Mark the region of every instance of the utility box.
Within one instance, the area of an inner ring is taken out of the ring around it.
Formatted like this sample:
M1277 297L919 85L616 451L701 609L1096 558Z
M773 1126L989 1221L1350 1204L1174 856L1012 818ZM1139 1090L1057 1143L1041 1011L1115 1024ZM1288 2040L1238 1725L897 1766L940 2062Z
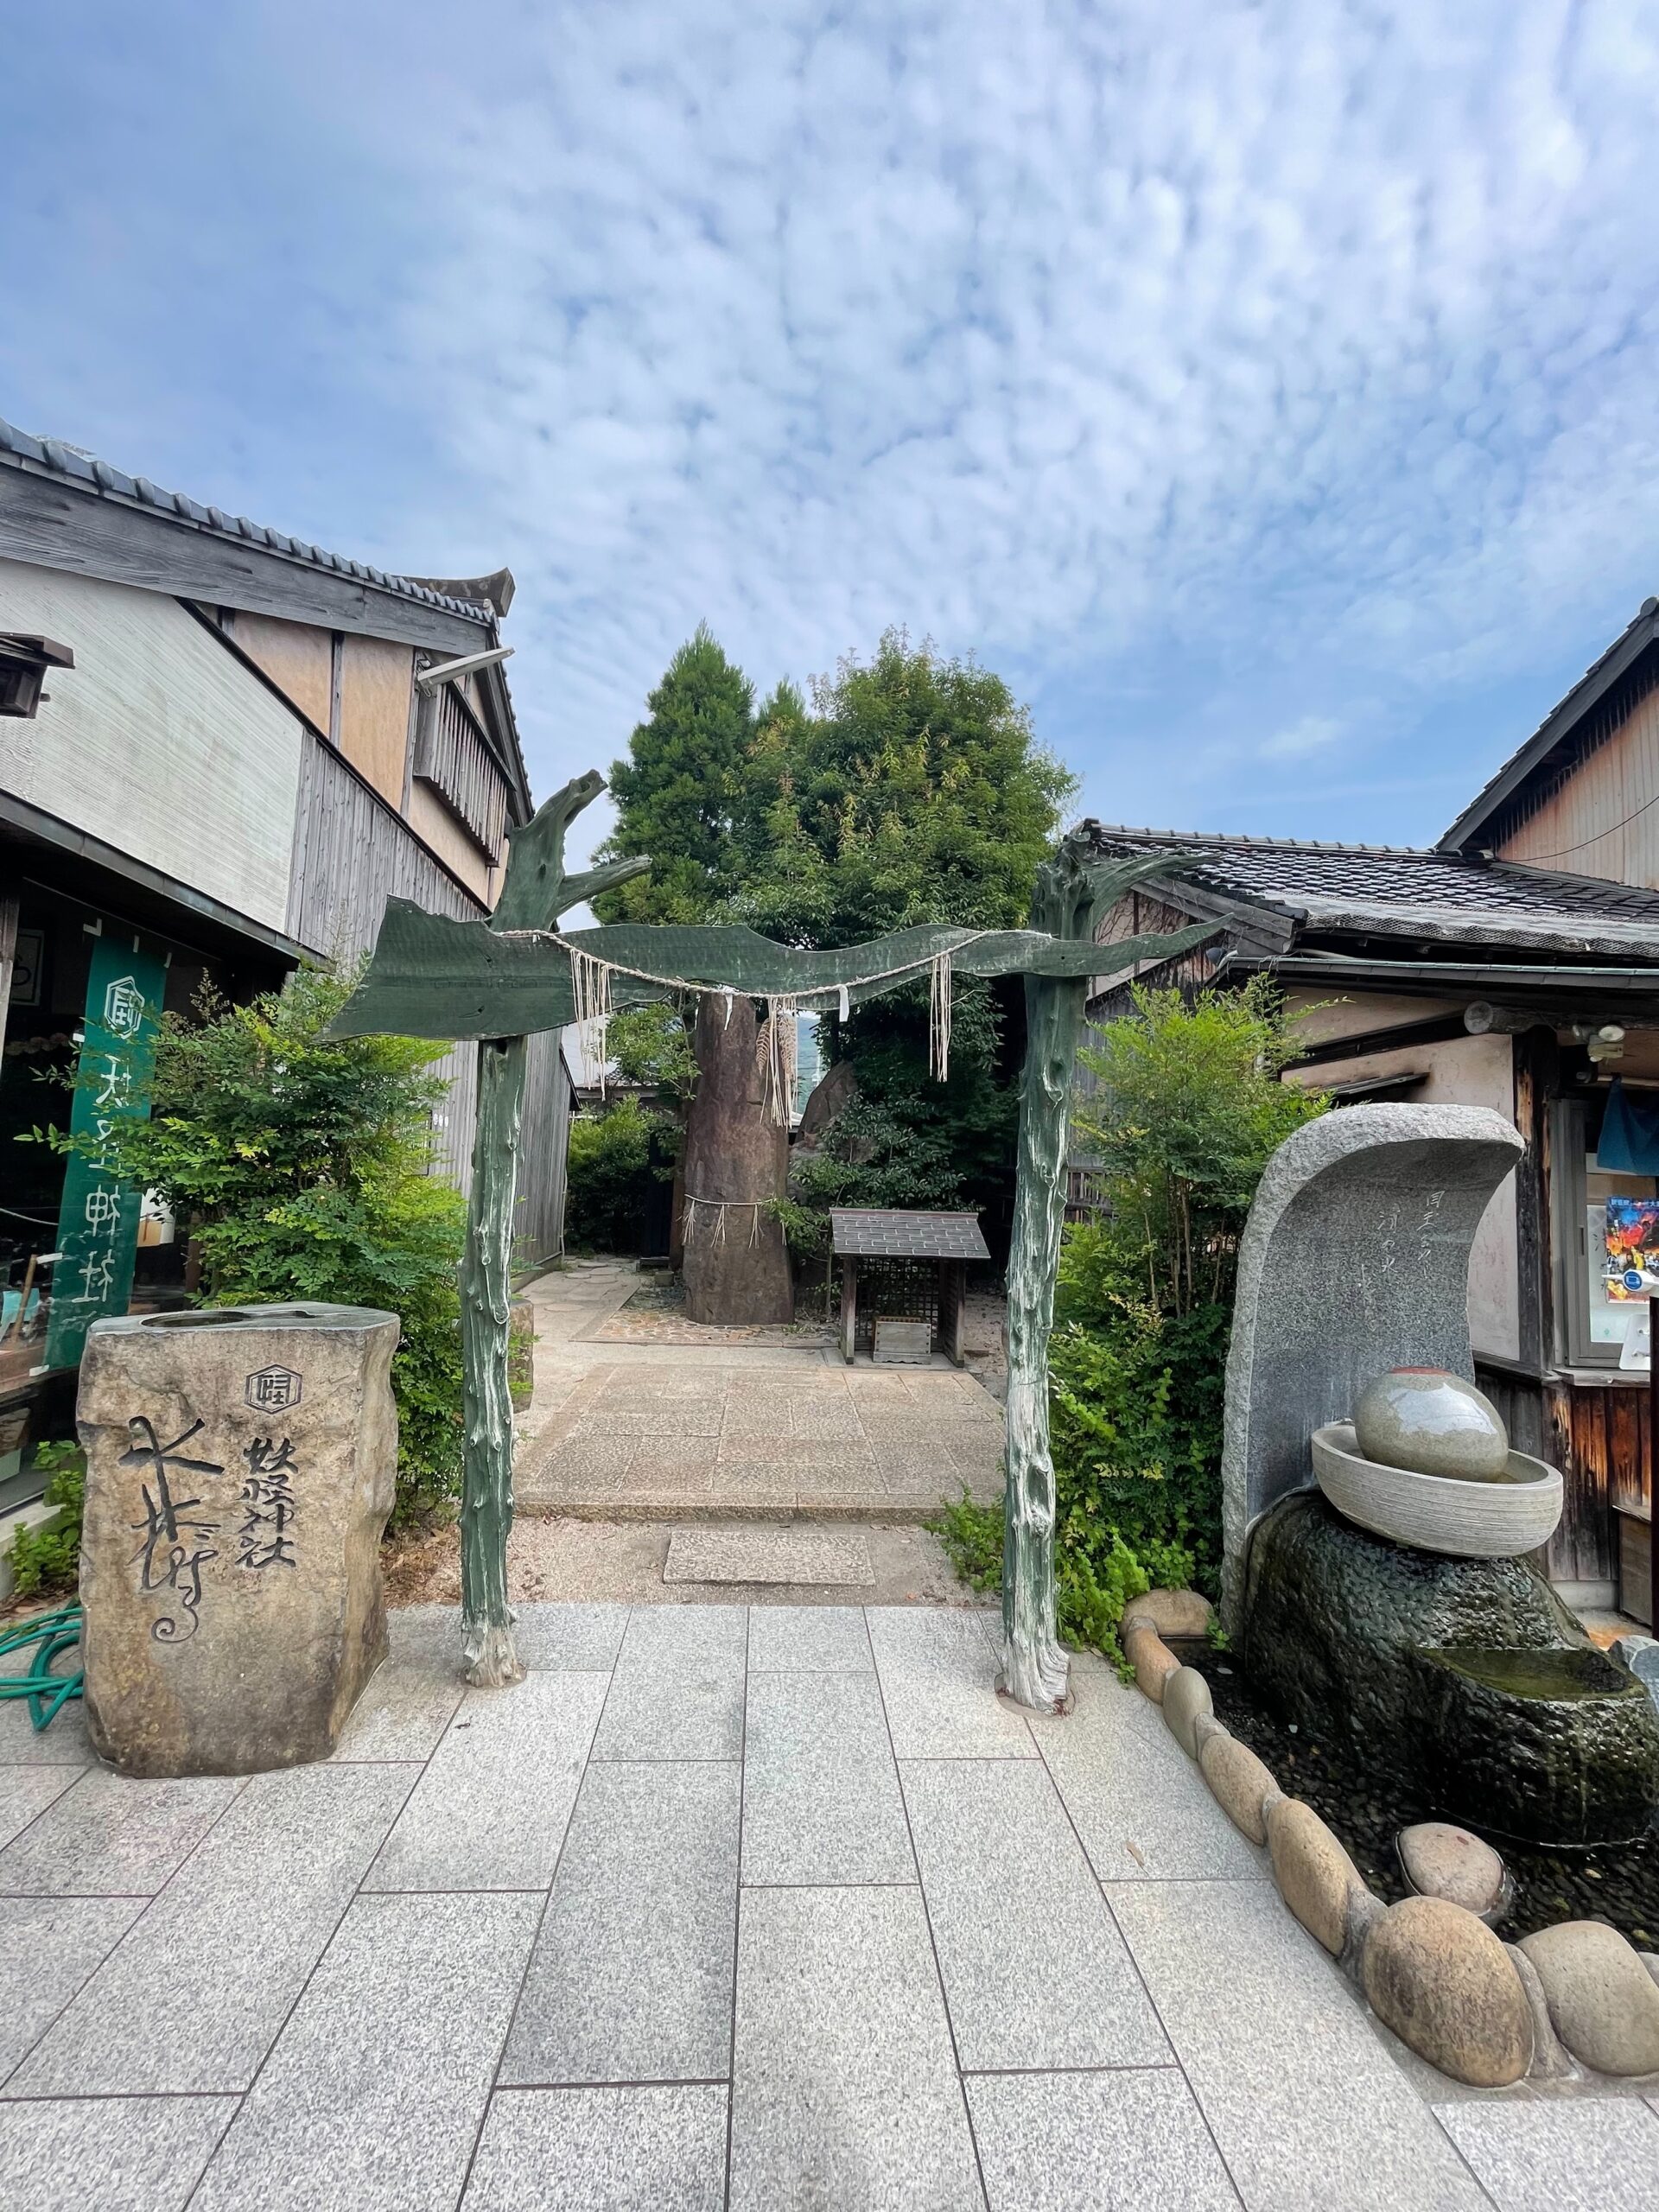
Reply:
M78 1426L87 1463L80 1573L86 1720L95 1749L124 1772L145 1777L251 1773L327 1758L388 1643L378 1545L394 1497L398 1427L389 1376L400 1324L389 1312L293 1304L101 1319L89 1328L79 1378Z

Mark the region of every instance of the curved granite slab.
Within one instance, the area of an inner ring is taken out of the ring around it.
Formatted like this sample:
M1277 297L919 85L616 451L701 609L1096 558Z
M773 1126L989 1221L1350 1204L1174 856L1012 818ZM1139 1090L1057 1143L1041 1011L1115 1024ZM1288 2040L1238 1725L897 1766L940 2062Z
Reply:
M1224 1461L1224 1619L1231 1631L1239 1629L1244 1556L1252 1528L1277 1499L1311 1483L1310 1440L1314 1429L1349 1418L1362 1389L1391 1366L1437 1366L1473 1381L1466 1309L1469 1249L1485 1206L1525 1149L1516 1128L1495 1111L1475 1107L1373 1103L1334 1111L1298 1129L1268 1161L1243 1236L1227 1382Z

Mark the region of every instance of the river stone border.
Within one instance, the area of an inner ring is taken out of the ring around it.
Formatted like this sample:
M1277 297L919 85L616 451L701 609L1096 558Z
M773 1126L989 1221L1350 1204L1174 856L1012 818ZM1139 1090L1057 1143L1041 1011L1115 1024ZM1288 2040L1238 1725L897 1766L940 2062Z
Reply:
M1185 1633L1194 1618L1194 1593L1154 1591L1128 1603L1122 1626L1122 1644L1142 1693L1162 1709L1168 1728L1235 1825L1255 1844L1267 1843L1274 1881L1290 1912L1337 1961L1352 1985L1403 2043L1441 2072L1471 2087L1504 2088L1523 2078L1561 2080L1588 2066L1603 2073L1633 2077L1651 2067L1659 2027L1659 1955L1640 1952L1603 1923L1568 1923L1525 1940L1526 1948L1502 1943L1477 1913L1445 1897L1414 1897L1389 1908L1370 1890L1342 1844L1310 1806L1284 1795L1262 1762L1212 1716L1207 1684L1171 1651L1163 1638L1178 1618ZM1598 2000L1601 1991L1617 1993L1617 2005Z

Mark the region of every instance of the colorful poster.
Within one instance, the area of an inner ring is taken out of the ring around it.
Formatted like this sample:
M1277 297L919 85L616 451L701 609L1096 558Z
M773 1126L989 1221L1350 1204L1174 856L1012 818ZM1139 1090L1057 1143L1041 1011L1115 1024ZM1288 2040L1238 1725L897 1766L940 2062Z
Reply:
M1611 1197L1605 1201L1605 1283L1606 1296L1614 1302L1643 1300L1659 1292L1659 1198Z
M88 1326L97 1318L126 1312L131 1291L142 1192L116 1181L94 1147L67 1155L44 1358L48 1370L78 1365ZM103 936L92 944L83 1042L71 1117L72 1133L102 1139L118 1118L148 1112L142 1094L149 1075L165 985L164 965L129 937Z

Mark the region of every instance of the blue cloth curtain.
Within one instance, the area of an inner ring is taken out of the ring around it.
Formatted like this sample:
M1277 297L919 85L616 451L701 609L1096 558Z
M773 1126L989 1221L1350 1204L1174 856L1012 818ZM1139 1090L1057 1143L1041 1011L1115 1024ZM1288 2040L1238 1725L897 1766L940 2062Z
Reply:
M1625 1094L1621 1078L1615 1077L1609 1093L1596 1157L1598 1168L1606 1172L1659 1176L1659 1100L1637 1102Z

